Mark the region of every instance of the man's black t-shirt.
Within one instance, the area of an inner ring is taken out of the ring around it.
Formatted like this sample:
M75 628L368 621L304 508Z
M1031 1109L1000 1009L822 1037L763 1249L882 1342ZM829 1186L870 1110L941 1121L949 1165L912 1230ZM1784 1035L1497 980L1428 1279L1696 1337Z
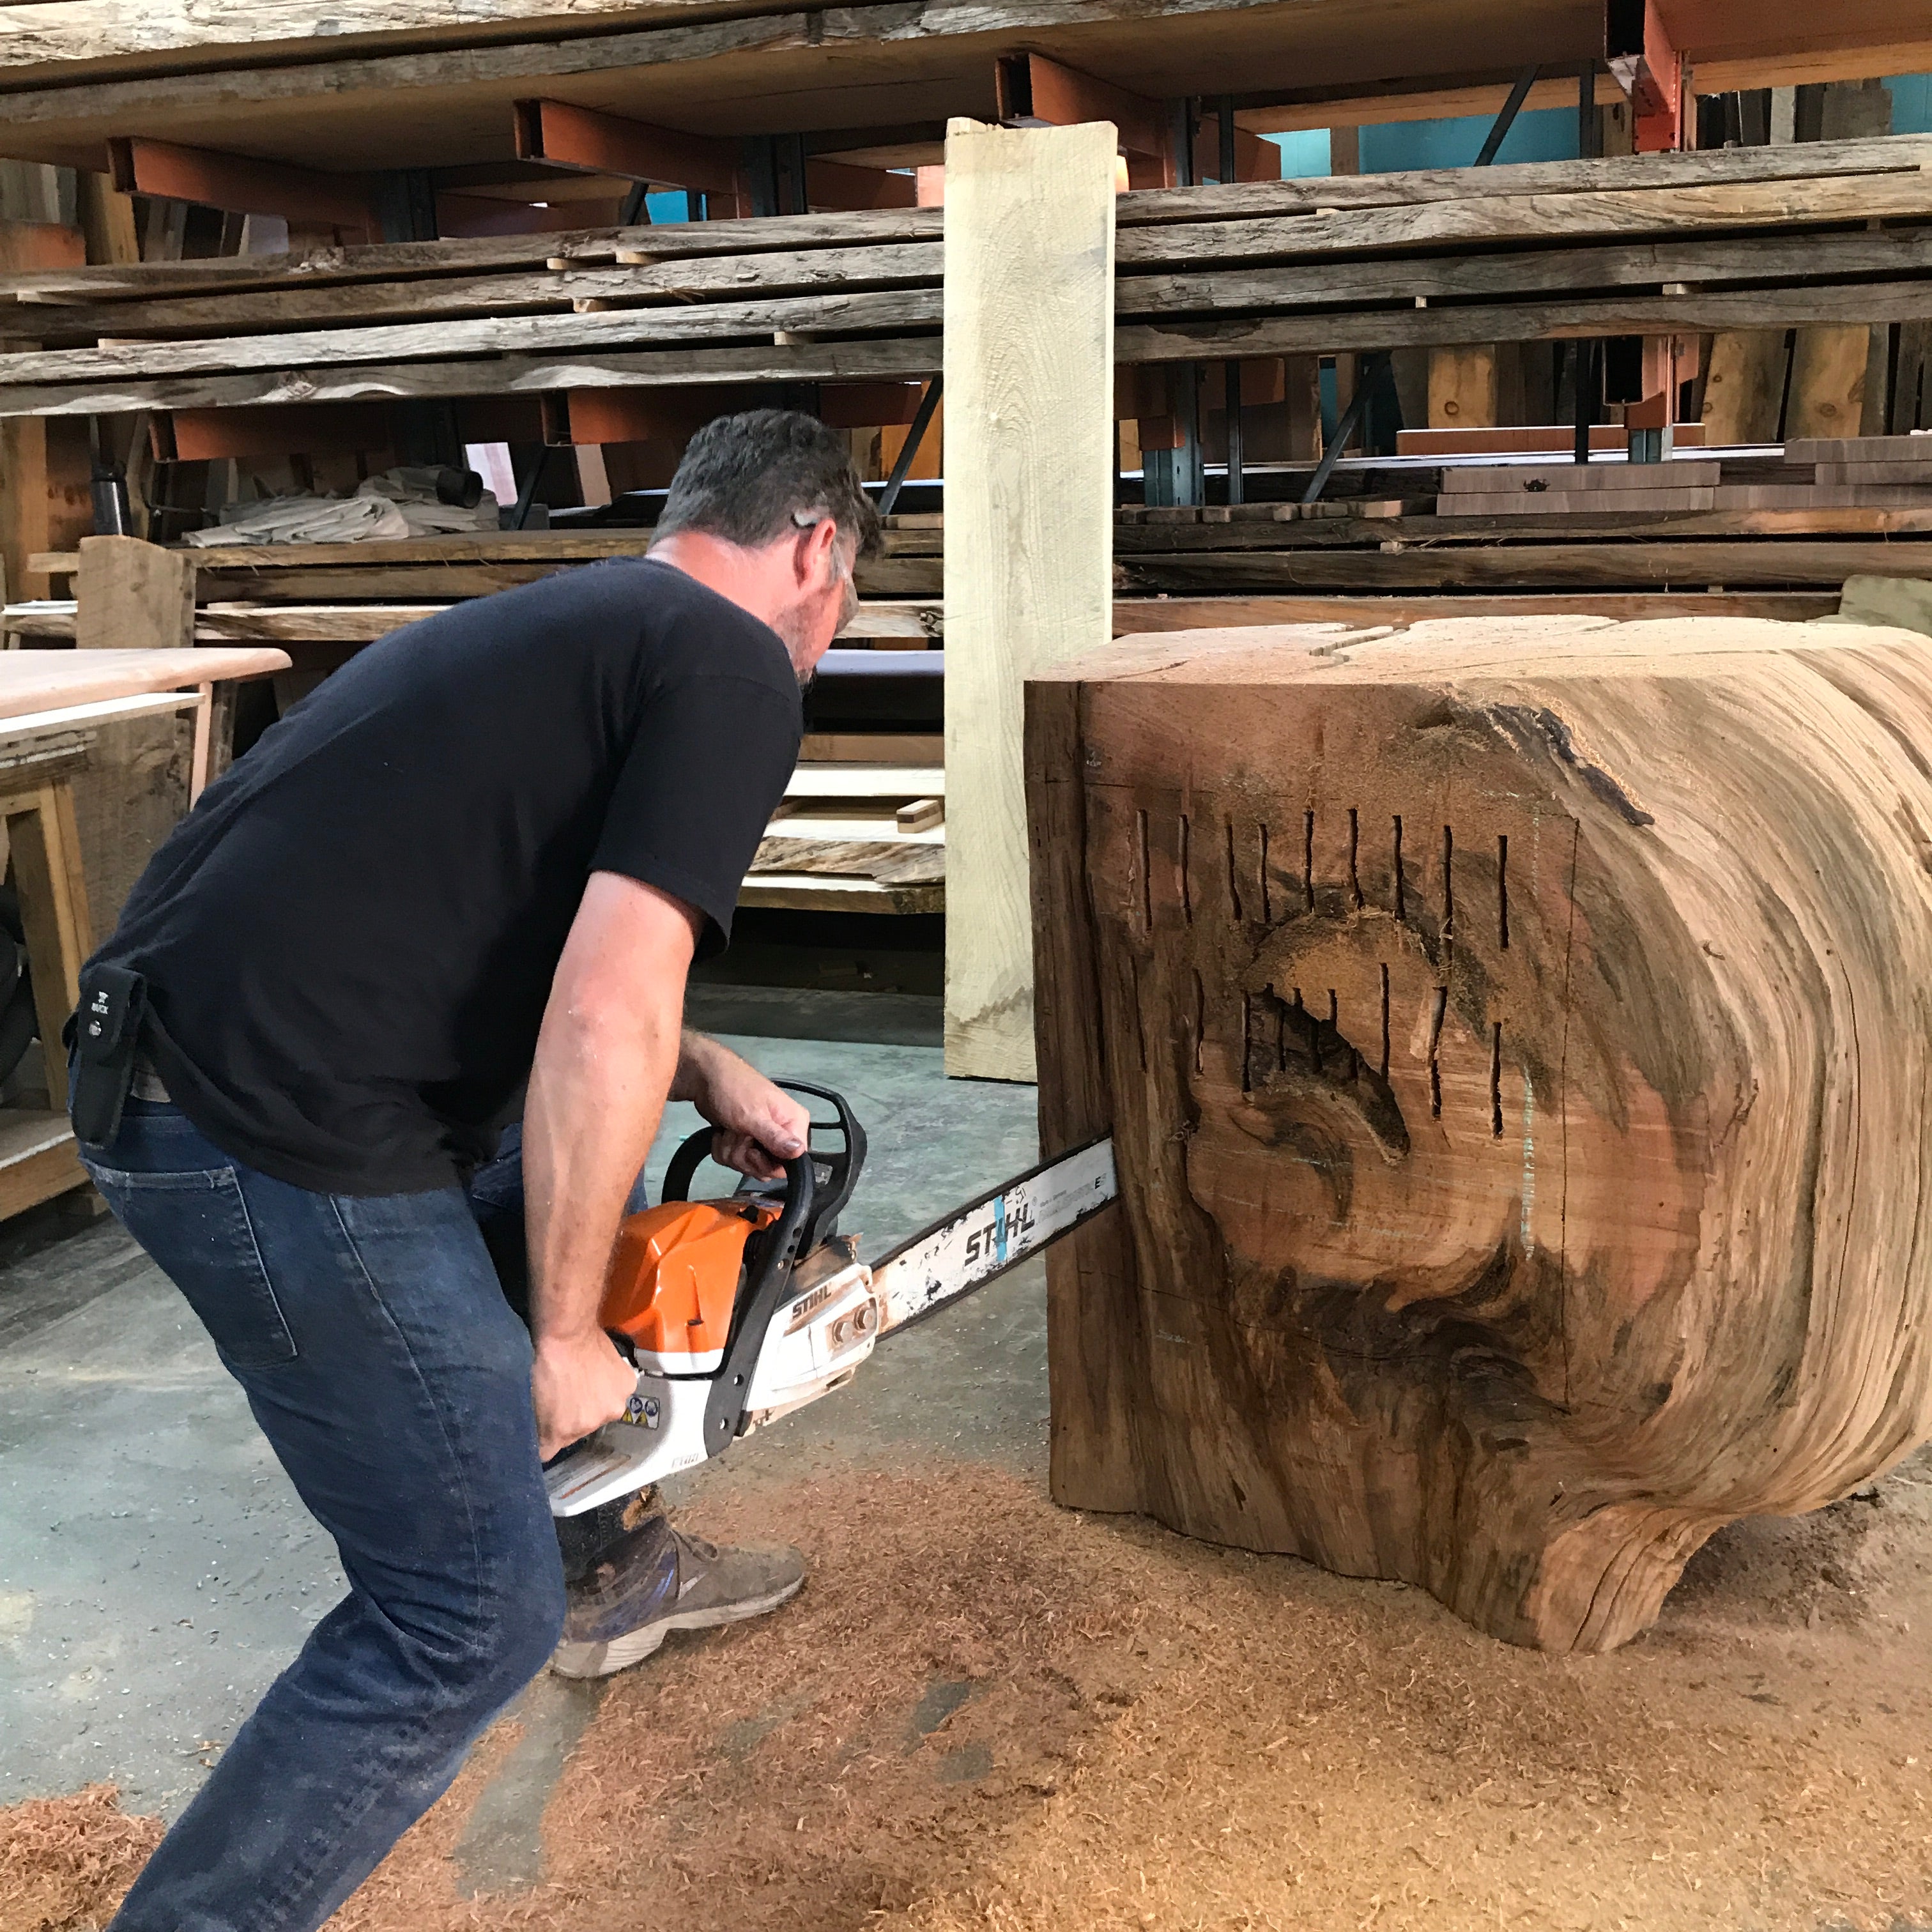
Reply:
M367 649L272 729L169 836L136 885L100 958L137 968L148 981L148 1049L175 1100L208 1137L248 1166L311 1190L355 1194L417 1192L446 1185L491 1148L526 1080L552 977L590 873L610 870L659 887L706 916L700 956L724 945L742 878L794 766L802 728L800 691L784 645L764 623L666 563L624 560L574 571L437 614Z

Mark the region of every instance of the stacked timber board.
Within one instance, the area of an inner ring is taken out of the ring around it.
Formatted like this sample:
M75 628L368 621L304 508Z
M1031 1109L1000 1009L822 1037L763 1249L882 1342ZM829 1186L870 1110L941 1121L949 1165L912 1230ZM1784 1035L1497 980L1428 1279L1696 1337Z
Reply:
M1775 326L1916 321L1932 313L1932 140L1903 136L1854 142L1162 190L1126 197L1118 217L1116 356L1123 364L1390 350L1412 346L1724 331Z
M1653 464L1628 462L1490 464L1450 469L1444 474L1436 512L1444 517L1666 514L1685 512L1896 509L1932 512L1932 434L1836 440L1796 439L1786 446L1780 460L1712 456Z
M0 355L0 414L46 415L785 381L904 381L934 374L940 362L942 211L912 208L322 250L306 254L18 273L0 278L0 334L49 346ZM1123 195L1118 206L1116 358L1123 364L1796 325L1922 321L1932 310L1932 140L1892 139L1160 190Z
M0 355L0 414L52 415L488 395L552 394L611 388L794 382L908 381L939 368L940 212L907 209L326 249L302 254L22 272L0 278L0 335L66 346Z
M800 910L926 913L944 909L945 850L943 740L918 734L808 734L798 766L746 880L740 904Z

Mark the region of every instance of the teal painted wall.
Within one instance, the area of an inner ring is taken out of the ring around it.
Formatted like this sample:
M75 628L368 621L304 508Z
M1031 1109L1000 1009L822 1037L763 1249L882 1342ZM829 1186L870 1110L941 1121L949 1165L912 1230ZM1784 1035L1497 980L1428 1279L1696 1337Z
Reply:
M1932 74L1886 78L1884 83L1893 98L1893 132L1899 134L1932 134Z

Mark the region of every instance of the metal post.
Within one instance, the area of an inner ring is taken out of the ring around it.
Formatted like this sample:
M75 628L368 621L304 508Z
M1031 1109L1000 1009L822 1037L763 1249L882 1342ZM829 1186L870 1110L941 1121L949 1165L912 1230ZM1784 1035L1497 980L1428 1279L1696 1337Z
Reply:
M1574 388L1574 461L1586 465L1592 460L1590 429L1594 422L1598 344L1580 338L1574 344L1573 377Z
M1490 130L1474 164L1480 167L1491 164L1526 102L1540 70L1538 65L1531 65L1519 76L1506 102Z
M1371 385L1389 361L1389 351L1376 351L1364 358L1358 368L1356 388L1348 408L1338 422L1334 435L1300 500L1304 505L1318 502L1335 466L1366 413Z
M1245 502L1240 363L1232 358L1224 364L1226 440L1226 502L1232 506ZM1233 182L1238 170L1233 96L1222 95L1217 106L1220 142L1220 178L1223 184Z
M879 513L883 518L891 514L941 398L942 377L935 374L927 386L880 500Z
M1595 102L1596 61L1588 58L1582 63L1580 72L1578 146L1580 158L1586 160L1599 158L1600 127Z
M1199 429L1200 364L1191 362L1178 365L1174 371L1182 447L1171 454L1174 469L1172 501L1177 505L1199 505L1204 499L1202 454ZM1195 97L1182 97L1174 103L1172 137L1176 186L1190 187L1196 184L1194 163L1198 118L1198 103Z
M382 239L387 242L438 239L434 176L428 168L387 170L375 178L376 200ZM406 463L435 467L464 467L465 460L454 402L431 398L402 398L396 406L395 416L402 446L399 452Z
M746 172L748 182L754 217L772 216L781 213L776 140L769 136L749 137L745 142Z

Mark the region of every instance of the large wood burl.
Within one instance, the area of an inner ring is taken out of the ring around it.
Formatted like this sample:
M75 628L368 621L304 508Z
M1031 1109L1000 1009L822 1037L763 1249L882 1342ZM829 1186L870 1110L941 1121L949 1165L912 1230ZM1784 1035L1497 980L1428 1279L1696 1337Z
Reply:
M1647 1627L1691 1552L1735 1517L1814 1509L1885 1469L1932 1432L1925 1229L1932 970L1932 642L1906 632L1711 619L1627 624L1528 619L1424 623L1398 634L1268 629L1135 638L1028 686L1028 740L1044 1150L1114 1132L1121 1201L1050 1256L1053 1491L1068 1505L1150 1514L1184 1533L1422 1586L1486 1632L1555 1650L1606 1650Z

